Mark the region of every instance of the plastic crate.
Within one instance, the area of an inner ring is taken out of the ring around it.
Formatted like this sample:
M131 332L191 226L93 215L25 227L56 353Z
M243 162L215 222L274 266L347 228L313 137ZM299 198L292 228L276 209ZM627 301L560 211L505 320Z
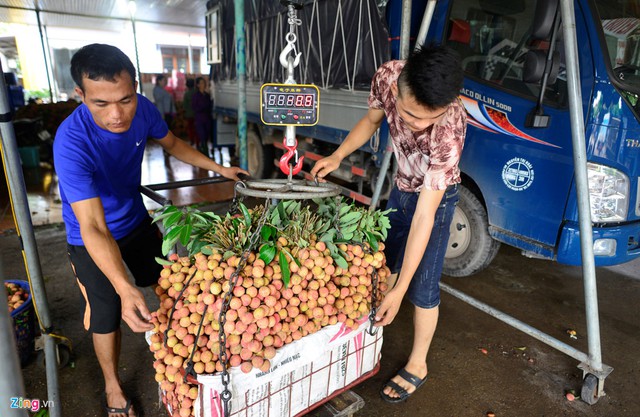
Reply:
M13 321L15 332L17 348L21 364L23 367L29 359L34 350L35 330L35 315L29 283L21 280L7 280L4 282L16 284L27 291L29 295L26 301L19 307L10 313Z

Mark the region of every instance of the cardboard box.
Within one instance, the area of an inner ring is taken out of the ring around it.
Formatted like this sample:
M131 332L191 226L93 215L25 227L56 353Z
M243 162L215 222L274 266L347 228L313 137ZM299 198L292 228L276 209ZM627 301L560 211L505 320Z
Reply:
M261 372L256 369L246 375L237 367L230 370L231 417L293 417L305 413L356 384L372 376L378 371L382 344L382 328L374 335L368 334L369 322L365 317L357 330L349 329L341 323L326 327L315 333L280 348L272 361L272 368L267 372ZM204 417L224 417L221 395L223 387L220 375L199 375L197 380L200 385L198 398L195 403L195 416Z

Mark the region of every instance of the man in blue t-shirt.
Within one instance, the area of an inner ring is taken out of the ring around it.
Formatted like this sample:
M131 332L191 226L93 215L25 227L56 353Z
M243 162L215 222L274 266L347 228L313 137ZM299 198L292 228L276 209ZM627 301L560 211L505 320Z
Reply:
M174 136L153 104L143 96L136 94L135 68L129 58L117 48L102 44L93 44L81 48L71 59L71 73L83 102L58 128L54 144L55 166L59 181L70 261L86 303L84 327L92 333L94 348L105 379L107 410L110 417L128 417L137 415L123 391L118 376L118 363L121 337L120 324L122 318L135 333L152 330L151 317L142 294L129 280L125 267L125 262L139 287L157 284L160 268L154 256L161 256L161 236L156 226L152 225L139 191L141 180L141 164L147 139L155 140L171 155L194 166L213 171L227 178L238 180L238 174L247 172L237 167L222 167Z

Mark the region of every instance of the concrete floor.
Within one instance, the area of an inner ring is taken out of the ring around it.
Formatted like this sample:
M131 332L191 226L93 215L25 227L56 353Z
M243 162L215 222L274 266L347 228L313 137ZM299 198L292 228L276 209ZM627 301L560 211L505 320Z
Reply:
M615 368L605 383L606 396L593 406L578 401L568 402L564 394L569 390L580 392L582 374L577 361L512 328L447 294L443 294L439 325L429 356L430 380L404 404L393 405L382 402L378 393L382 384L404 364L412 342L411 311L408 303L404 304L397 319L385 330L380 371L353 389L365 402L365 407L356 414L369 417L414 416L481 417L492 411L498 417L546 417L567 416L607 417L640 416L640 408L640 310L637 301L640 297L640 260L625 265L597 270L600 321L603 362ZM503 246L493 264L479 275L462 279L444 278L445 282L583 351L588 350L581 269L523 257L515 249ZM81 329L82 301L68 265L63 227L59 223L36 227L36 238L53 321L59 332L73 340L75 357L73 364L60 370L59 383L63 415L73 417L103 416L103 387L89 336ZM124 326L121 371L125 389L147 416L166 416L158 406L157 386L153 380L152 357L142 336L134 333ZM0 237L0 275L6 278L24 279L25 275L18 238L9 230ZM47 389L44 370L35 358L22 369L27 398L47 399ZM210 185L208 194L228 197L230 193ZM570 339L567 329L576 330L578 339ZM153 294L147 293L149 305L156 305ZM0 404L0 416L8 415L5 406ZM227 210L226 203L215 206L222 211Z

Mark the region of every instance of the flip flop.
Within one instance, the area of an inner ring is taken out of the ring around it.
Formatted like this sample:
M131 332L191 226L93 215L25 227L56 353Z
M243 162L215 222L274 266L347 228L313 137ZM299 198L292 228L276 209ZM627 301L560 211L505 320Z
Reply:
M428 378L428 375L421 379L402 368L396 374L414 386L415 390L411 393L408 392L397 383L390 379L381 389L380 394L383 400L389 403L399 403L405 401L423 385ZM400 397L391 397L383 392L386 387L392 388Z
M130 399L126 399L128 400L123 408L118 408L106 406L105 408L108 414L108 415L115 414L124 414L128 416L131 408L132 404ZM136 411L135 415L138 416L138 414Z

